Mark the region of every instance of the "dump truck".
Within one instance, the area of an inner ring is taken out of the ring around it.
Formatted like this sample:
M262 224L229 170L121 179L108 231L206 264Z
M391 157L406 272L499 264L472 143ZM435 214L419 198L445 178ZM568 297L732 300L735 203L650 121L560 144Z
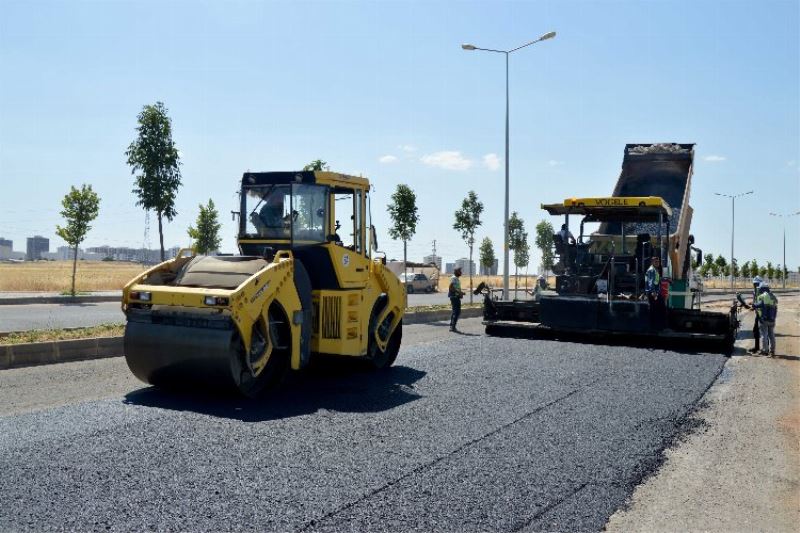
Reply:
M275 388L288 371L305 368L313 357L359 359L378 371L392 365L399 352L406 299L405 290L399 279L385 267L385 256L378 252L375 229L370 222L370 183L365 178L324 171L246 172L241 179L239 210L232 213L239 220L238 240L239 255L198 255L183 249L175 258L155 266L130 281L123 289L122 308L126 316L124 354L131 373L146 383L164 387L186 386L232 388L251 398Z
M611 197L568 198L558 203L540 206L552 216L562 217L567 232L554 234L554 253L558 260L553 268L556 281L554 291L537 292L536 299L501 300L489 287L479 287L484 295L484 322L488 334L507 334L521 327L533 327L557 332L568 338L570 333L710 341L726 351L731 351L739 323L737 317L738 307L733 301L728 313L701 311L692 278L692 256L702 262L702 250L694 246L694 238L689 231L693 212L689 200L694 154L693 143L626 144L621 173ZM645 294L645 274L654 256L659 257L663 266L661 291L666 303L665 316L651 309ZM586 224L597 224L597 231L588 232Z

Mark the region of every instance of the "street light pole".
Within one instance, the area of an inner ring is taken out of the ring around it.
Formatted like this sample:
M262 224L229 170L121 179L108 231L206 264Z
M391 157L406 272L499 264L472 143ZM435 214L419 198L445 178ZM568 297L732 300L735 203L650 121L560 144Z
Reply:
M482 48L469 44L461 44L463 50L472 51L477 50L505 54L506 64L506 109L505 132L505 190L504 223L504 257L503 280L503 300L508 300L509 288L509 183L509 116L510 99L509 98L509 55L516 51L544 40L550 39L556 36L556 32L548 32L537 39L510 50L499 50Z
M753 193L753 190L734 195L730 195L721 193L715 193L716 195L731 198L732 206L732 218L731 241L730 269L731 289L733 292L734 288L734 243L735 221L735 199L742 196L748 195Z
M771 212L770 213L771 216L776 216L782 218L783 232L783 262L782 267L783 271L781 272L782 280L782 288L785 289L786 287L786 281L787 273L788 269L786 263L786 254L785 256L786 248L786 223L784 218L789 218L793 216L800 215L800 211L788 214L779 214Z

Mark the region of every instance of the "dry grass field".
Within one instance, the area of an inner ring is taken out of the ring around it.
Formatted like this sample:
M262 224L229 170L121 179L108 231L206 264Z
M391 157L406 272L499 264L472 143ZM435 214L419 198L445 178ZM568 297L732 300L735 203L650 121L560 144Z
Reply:
M72 261L38 261L19 263L0 263L0 292L34 292L38 291L57 292L69 290L71 285ZM76 292L119 290L137 274L146 269L143 265L132 263L118 262L78 261L76 279Z

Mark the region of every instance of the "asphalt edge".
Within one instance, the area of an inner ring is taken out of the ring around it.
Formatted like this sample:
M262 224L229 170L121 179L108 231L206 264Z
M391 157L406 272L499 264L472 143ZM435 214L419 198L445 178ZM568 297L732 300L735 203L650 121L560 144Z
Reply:
M105 337L4 345L0 345L0 370L41 365L123 356L123 337L119 336ZM451 311L446 310L423 311L404 314L404 325L428 323L449 320ZM462 309L461 318L469 318L482 316L482 307Z

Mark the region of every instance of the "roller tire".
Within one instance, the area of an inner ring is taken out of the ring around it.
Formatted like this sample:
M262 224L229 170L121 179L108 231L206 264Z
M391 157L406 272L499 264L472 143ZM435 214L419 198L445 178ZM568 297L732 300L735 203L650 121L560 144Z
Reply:
M402 320L398 323L389 340L385 351L381 350L377 344L374 334L377 328L377 318L383 307L377 304L371 315L368 330L368 342L367 355L370 367L374 370L380 370L388 368L393 365L399 353L402 339Z

